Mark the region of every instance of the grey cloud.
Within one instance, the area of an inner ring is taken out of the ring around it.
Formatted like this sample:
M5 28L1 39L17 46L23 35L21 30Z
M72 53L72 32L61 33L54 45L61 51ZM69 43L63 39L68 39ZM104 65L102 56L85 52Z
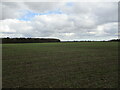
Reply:
M52 2L51 4L50 2L44 3L38 2L34 3L28 2L26 3L3 3L3 10L4 10L3 14L4 16L2 22L4 22L3 30L4 29L6 29L6 33L5 31L4 33L2 29L0 33L1 33L6 36L6 35L11 36L15 36L36 37L54 37L59 38L63 40L72 40L77 39L75 40L82 39L90 39L94 40L99 39L105 39L116 38L117 28L117 19L117 3L74 3L74 5L70 7L66 6L66 3L62 2L63 3L56 3ZM20 10L26 10L24 9L30 10L37 13L45 12L56 9L56 8L60 8L64 13L59 15L60 14L52 15L37 15L33 17L32 21L20 21L16 19L21 16L24 13L17 12Z
M88 19L94 19L95 22L96 20L96 24L100 24L112 22L117 22L118 20L118 3L116 2L111 2L113 3L109 2L105 3L106 2L101 2L97 3L93 2L92 3L88 2L90 3L74 3L74 7L73 5L72 8L68 7L69 8L64 8L64 7L61 9L67 13L81 17L84 16L88 16Z
M55 9L61 5L61 3L53 2L36 2L38 3L34 2L25 2L24 4L31 10L35 11L34 12L40 13L43 12L41 13L48 11L48 10L52 10Z
M1 9L2 7L2 19L1 17L2 20L7 19L12 19L10 18L14 19L20 17L22 14L22 12L20 12L21 10L28 9L24 4L25 3L19 2L20 3L16 2L2 2Z

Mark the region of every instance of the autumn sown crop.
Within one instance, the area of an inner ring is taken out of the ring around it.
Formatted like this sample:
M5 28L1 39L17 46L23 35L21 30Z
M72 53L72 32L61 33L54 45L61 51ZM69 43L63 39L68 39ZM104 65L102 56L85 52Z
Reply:
M59 42L55 43L33 43L13 44L3 44L2 47L2 56L3 54L2 61L2 70L3 68L2 75L2 80L3 88L114 88L118 87L118 42Z

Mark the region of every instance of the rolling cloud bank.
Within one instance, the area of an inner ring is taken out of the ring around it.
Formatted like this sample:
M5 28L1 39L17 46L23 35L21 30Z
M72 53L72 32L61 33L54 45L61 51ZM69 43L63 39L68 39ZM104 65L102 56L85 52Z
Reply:
M31 37L54 38L58 38L62 40L107 40L115 38L118 38L118 3L116 2L2 2L1 6L2 10L1 18L0 23L0 37Z

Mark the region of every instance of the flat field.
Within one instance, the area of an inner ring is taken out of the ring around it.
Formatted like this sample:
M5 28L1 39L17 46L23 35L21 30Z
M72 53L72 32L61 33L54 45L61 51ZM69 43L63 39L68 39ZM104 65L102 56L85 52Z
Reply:
M62 42L60 43L39 43L9 44L3 44L2 61L2 80L3 88L55 88L114 88L118 87L118 42Z

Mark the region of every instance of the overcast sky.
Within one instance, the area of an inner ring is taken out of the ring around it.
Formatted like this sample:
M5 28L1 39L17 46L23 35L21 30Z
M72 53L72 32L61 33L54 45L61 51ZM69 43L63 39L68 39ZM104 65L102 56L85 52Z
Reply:
M31 37L50 38L57 38L61 40L106 40L118 38L118 2L3 2L0 6L2 9L0 16L0 37Z

